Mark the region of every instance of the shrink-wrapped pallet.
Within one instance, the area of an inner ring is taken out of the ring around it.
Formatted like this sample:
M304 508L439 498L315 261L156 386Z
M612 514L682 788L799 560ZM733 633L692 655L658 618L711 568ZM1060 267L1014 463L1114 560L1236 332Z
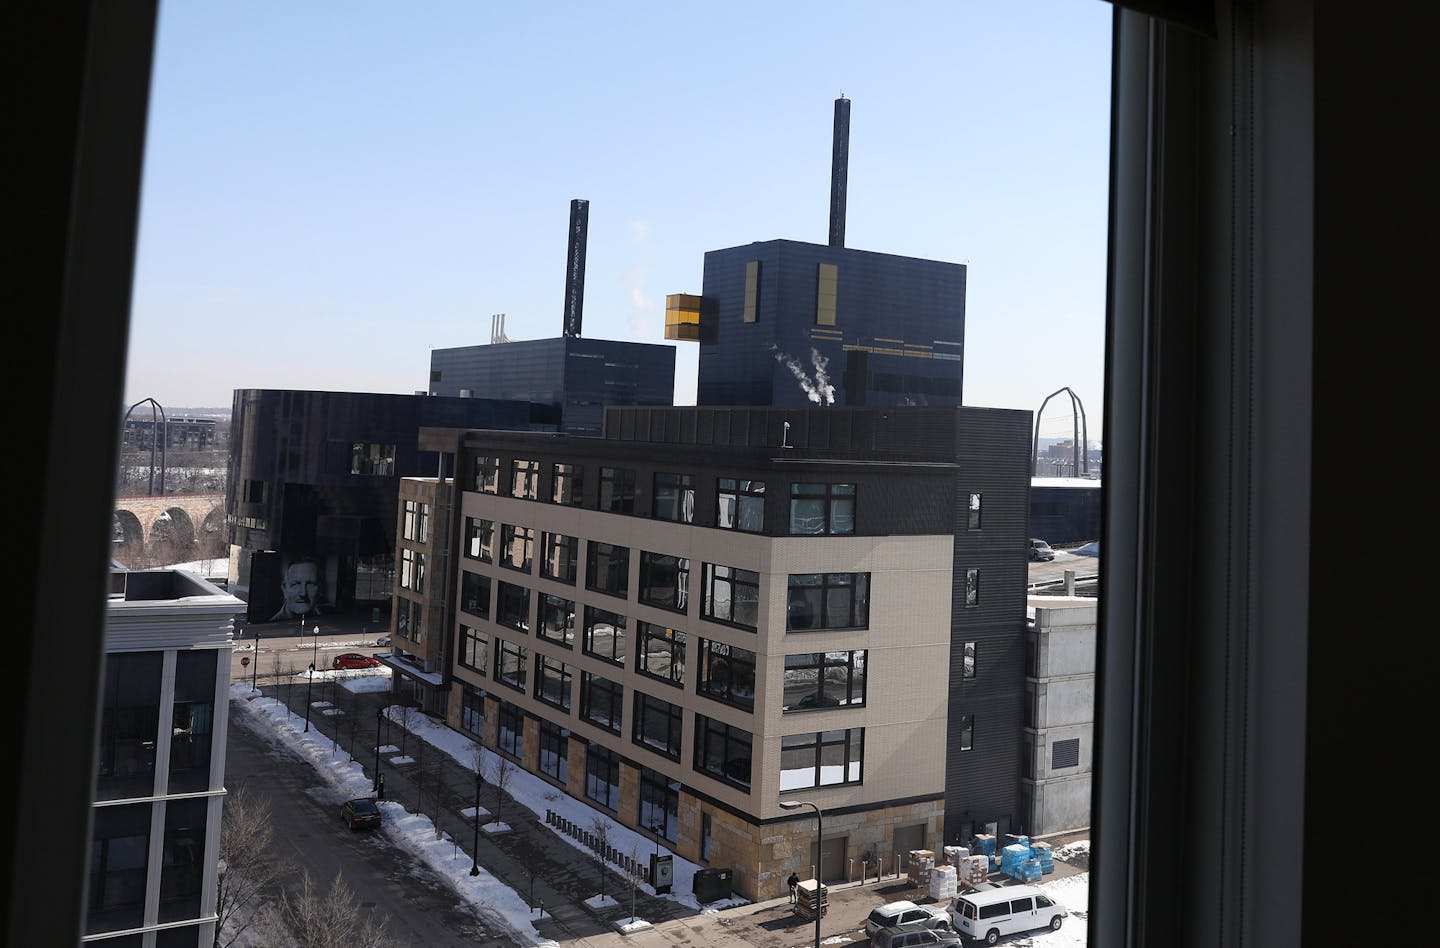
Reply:
M930 873L929 888L929 896L938 901L953 898L957 891L957 882L958 876L954 865L940 865L933 867Z
M945 859L944 860L945 864L953 866L958 866L962 858L970 855L969 848L958 846L945 846L943 850Z
M930 873L935 864L933 850L913 850L909 852L908 873L908 880L910 885L921 886L928 886Z

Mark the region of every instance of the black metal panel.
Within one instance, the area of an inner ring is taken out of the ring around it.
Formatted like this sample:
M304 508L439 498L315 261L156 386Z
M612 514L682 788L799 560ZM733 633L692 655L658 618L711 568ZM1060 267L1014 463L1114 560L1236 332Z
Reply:
M844 247L847 197L848 153L850 118L850 101L842 96L834 101L834 111L830 202L829 247Z

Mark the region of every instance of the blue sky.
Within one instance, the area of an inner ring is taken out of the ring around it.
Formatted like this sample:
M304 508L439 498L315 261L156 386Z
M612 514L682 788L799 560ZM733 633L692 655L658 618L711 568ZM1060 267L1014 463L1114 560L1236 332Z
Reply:
M665 293L700 292L704 251L773 238L826 242L833 100L843 91L852 103L847 247L968 263L966 403L1033 410L1064 384L1084 399L1094 437L1101 420L1111 6L1098 0L1013 3L576 3L162 2L150 110L126 396L179 407L226 406L235 387L411 392L426 387L430 349L488 342L491 313L504 312L512 339L559 335L569 200L590 199L584 335L661 343ZM693 403L697 346L678 346L676 403ZM1068 433L1069 421L1048 411L1042 435Z

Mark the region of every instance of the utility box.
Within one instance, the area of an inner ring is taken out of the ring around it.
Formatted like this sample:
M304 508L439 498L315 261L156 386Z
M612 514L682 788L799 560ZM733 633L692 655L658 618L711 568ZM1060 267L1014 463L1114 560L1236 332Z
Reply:
M731 897L733 883L732 870L728 868L712 868L696 871L693 877L693 894L700 903L710 903Z
M650 877L655 893L661 895L670 893L673 885L673 856L668 853L662 856L651 853L650 860Z

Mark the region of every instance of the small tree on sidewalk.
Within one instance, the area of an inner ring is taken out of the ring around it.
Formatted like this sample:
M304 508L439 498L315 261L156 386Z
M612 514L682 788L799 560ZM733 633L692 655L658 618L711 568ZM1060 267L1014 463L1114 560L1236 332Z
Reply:
M632 923L636 921L636 895L639 885L644 881L642 877L638 843L633 843L628 853L628 858L624 867L627 880L630 884L631 892L631 913L629 921Z
M500 823L504 797L511 782L516 769L515 764L508 758L502 754L496 754L490 773L490 781L495 790L496 805L493 822Z
M607 873L606 862L606 853L608 849L613 826L609 820L602 816L596 816L591 822L591 830L593 839L592 856L596 865L599 884L599 893L602 903L606 895L605 882Z

